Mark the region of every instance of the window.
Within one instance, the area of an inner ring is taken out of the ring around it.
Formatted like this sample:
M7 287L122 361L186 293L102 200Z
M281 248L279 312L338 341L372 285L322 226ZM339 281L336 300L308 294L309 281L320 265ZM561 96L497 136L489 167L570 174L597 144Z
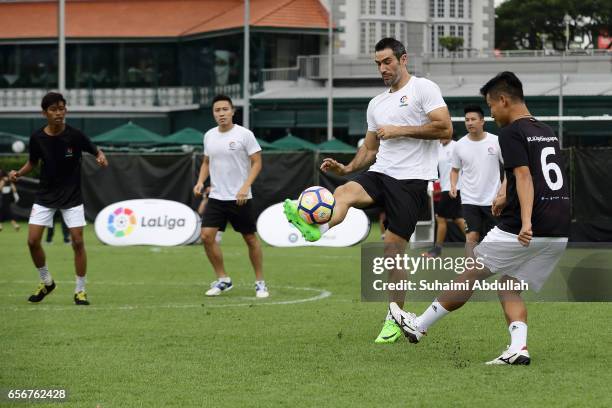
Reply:
M446 0L438 0L437 3L437 16L438 18L442 18L445 16L444 5L444 1Z
M429 3L429 17L433 18L434 16L435 18L435 1L437 0L430 0Z
M456 35L456 26L454 25L450 25L449 30L449 35L453 37L457 36Z
M390 0L389 11L389 15L394 16L398 14L396 8L396 0Z
M388 9L387 11L388 1L386 0L382 0L381 3L381 14L383 15L387 15Z
M376 23L374 22L369 22L369 31L368 52L373 52L375 47L376 41Z
M405 0L400 0L400 13L398 13L402 16L405 16ZM430 4L432 3L431 1Z
M407 46L406 41L406 25L405 23L401 23L399 24L400 30L400 38L399 40L406 46Z
M469 19L472 19L472 0L468 0L468 15Z
M360 13L361 15L365 15L366 13L366 0L361 0L360 3Z
M457 27L457 36L461 38L464 38L464 26L461 25Z
M449 16L453 18L456 16L456 7L455 0L449 0Z
M388 23L382 22L380 24L381 28L380 33L381 31L381 38L385 38L389 36L388 33Z
M396 23L389 23L389 36L393 37L399 40L399 41L403 41L402 40L401 38L398 38L396 31Z
M472 49L472 25L468 26L468 39L467 43L468 49Z
M360 50L361 54L366 54L366 23L361 21L360 26Z
M430 48L431 46L430 51L432 53L434 53L436 48L435 35L435 27L432 25L430 29L430 43L431 41Z
M462 0L458 0L458 17L460 18L464 18L464 1Z
M369 14L372 15L376 14L376 0L369 0Z
M438 47L438 54L441 55L443 51L439 45L439 38L444 37L444 26L440 25L438 25L437 28L437 39L436 44Z

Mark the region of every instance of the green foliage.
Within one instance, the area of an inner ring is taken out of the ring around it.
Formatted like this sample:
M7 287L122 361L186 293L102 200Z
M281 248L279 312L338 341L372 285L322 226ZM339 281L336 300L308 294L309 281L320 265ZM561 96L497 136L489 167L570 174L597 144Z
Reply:
M451 36L447 36L443 37L439 37L439 44L444 48L451 52L458 51L462 47L464 42L463 38L459 37Z
M0 155L0 169L2 169L8 173L11 170L18 170L25 164L28 159L28 154L16 154L14 155ZM39 174L39 167L35 167L32 171L27 177L38 178Z
M564 17L566 13L572 18L569 24L570 42L575 36L588 38L588 42L583 48L596 46L597 37L603 29L612 34L612 1L606 0L508 0L496 8L495 35L497 49L531 49L536 50L544 48L543 37L558 50L564 50L566 41Z

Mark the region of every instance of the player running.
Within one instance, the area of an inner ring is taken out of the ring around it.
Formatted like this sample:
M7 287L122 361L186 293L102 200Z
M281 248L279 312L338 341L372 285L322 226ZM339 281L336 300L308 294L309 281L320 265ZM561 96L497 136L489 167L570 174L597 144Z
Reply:
M28 245L33 262L38 271L42 282L28 300L33 303L41 302L56 286L46 263L46 256L41 244L44 227L52 227L54 215L57 210L61 211L64 220L69 229L74 255L76 274L76 285L74 299L75 305L89 305L85 289L87 260L83 236L83 228L86 224L81 189L81 167L82 153L87 152L95 156L97 164L102 167L109 165L102 151L94 146L88 137L79 130L65 124L66 102L62 94L51 92L43 97L41 104L43 114L47 120L47 125L31 135L29 145L29 159L19 171L12 170L9 174L10 180L14 182L20 177L27 174L41 161L40 182L29 220Z
M558 139L550 128L532 117L524 101L522 84L513 72L502 72L485 84L480 90L491 110L491 115L502 129L499 139L507 180L507 194L503 200L497 200L493 206L494 213L500 215L500 223L488 233L482 242L474 248L474 254L480 258L486 268L466 270L455 282L467 282L471 289L444 292L419 316L403 311L400 305L391 303L390 313L412 343L417 343L433 324L450 312L459 308L468 301L473 292L473 282L485 279L493 274L500 274L499 283L504 286L498 292L511 337L511 343L507 350L486 364L529 365L530 357L527 347L527 309L521 297L520 282L525 280L536 292L540 289L561 257L567 244L570 222L570 204L569 191Z
M319 226L306 223L298 214L296 204L291 200L286 200L284 206L285 216L302 234L307 241L316 241L328 230L343 221L350 207L364 208L376 205L383 207L386 214L385 253L391 255L405 252L407 242L415 229L419 213L428 203L427 182L437 178L437 159L439 139L450 139L452 135L451 118L438 86L430 80L410 75L406 69L407 56L404 44L392 38L384 38L375 45L375 60L384 83L391 88L370 100L367 111L368 130L365 138L365 142L348 165L344 165L331 158L324 159L320 170L340 175L345 175L369 167L369 169L335 190L335 207L330 222ZM393 343L401 336L401 330L388 313L383 328L375 343ZM402 292L390 292L390 299L402 305L406 294ZM390 281L398 278L397 271L390 271Z

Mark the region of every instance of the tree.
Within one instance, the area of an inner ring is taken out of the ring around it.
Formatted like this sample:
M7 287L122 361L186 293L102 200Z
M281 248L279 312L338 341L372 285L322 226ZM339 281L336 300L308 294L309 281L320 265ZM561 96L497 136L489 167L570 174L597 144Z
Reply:
M451 52L458 51L462 47L464 42L463 38L459 37L450 36L446 36L444 37L440 37L439 40L439 45Z
M571 18L569 26L570 40L577 36L586 39L585 49L593 47L601 33L606 31L612 34L612 1L608 0L508 0L496 8L496 49L540 49L544 48L543 37L550 41L555 49L564 50L566 41L564 15L568 14Z

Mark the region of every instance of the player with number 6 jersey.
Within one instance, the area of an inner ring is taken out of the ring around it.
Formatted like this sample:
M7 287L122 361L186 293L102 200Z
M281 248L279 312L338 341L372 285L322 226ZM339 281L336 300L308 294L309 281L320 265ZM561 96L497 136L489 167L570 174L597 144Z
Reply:
M390 313L405 335L412 343L417 343L433 324L449 313L463 306L470 298L474 290L474 282L481 281L495 274L500 275L498 292L511 338L511 344L502 354L487 363L491 365L528 365L532 361L527 348L527 308L520 294L526 287L539 291L563 254L567 244L570 221L570 201L568 185L563 169L564 165L558 138L549 127L533 117L526 106L521 82L513 72L502 72L485 84L480 90L491 110L491 115L502 129L499 139L507 180L506 193L498 194L491 209L495 215L501 215L501 223L490 231L479 245L474 248L474 255L480 259L485 268L468 269L453 282L469 289L446 290L419 316L402 310L398 304L390 303Z

